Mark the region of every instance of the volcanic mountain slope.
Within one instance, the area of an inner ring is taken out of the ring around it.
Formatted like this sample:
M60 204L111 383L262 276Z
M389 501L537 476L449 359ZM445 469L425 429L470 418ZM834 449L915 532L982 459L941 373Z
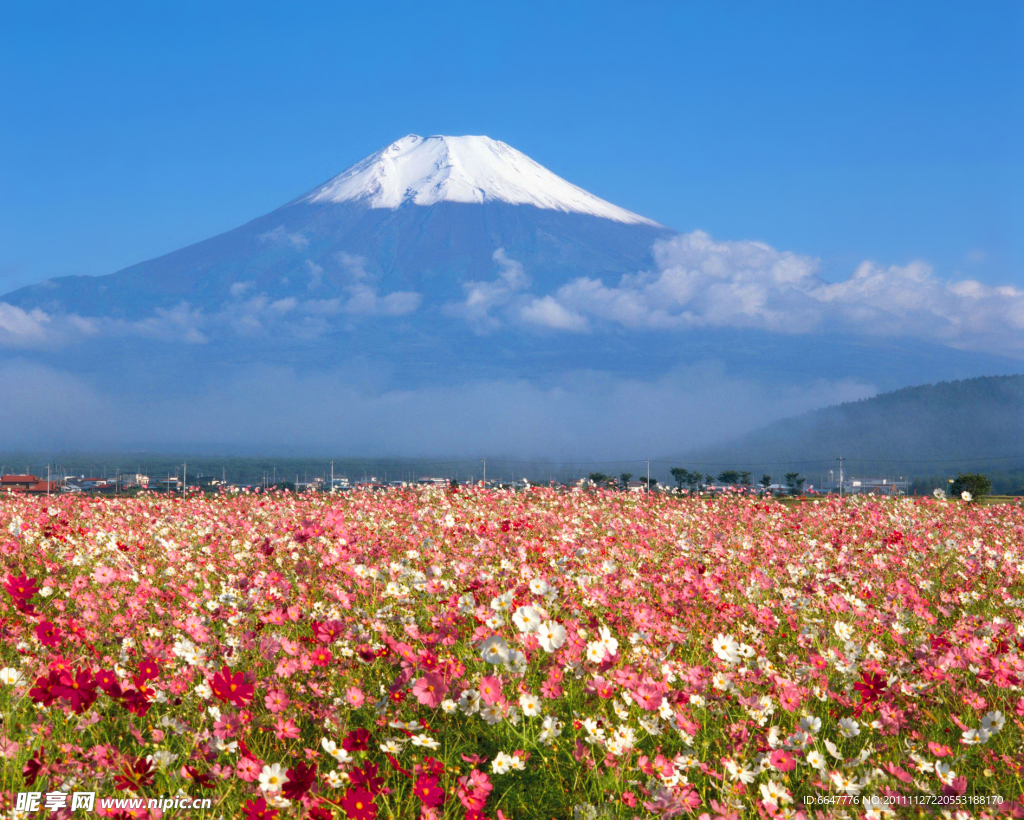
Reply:
M64 276L14 291L2 300L17 307L57 313L139 319L186 302L191 309L210 313L256 294L285 310L290 299L319 305L321 313L405 315L421 304L429 307L465 298L465 283L495 277L495 252L525 271L539 289L552 289L578 275L620 276L650 267L654 240L674 233L654 222L605 201L565 181L506 144L483 136L450 137L410 135L371 155L334 178L280 208L231 231L107 276Z

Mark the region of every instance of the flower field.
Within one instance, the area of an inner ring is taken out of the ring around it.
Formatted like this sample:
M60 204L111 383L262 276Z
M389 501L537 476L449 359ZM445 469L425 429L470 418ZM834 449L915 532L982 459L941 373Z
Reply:
M0 708L0 817L87 817L82 811L16 808L19 792L94 792L100 797L210 797L211 809L97 808L110 817L307 818L698 818L868 816L1024 817L1024 507L924 500L833 499L810 503L533 489L527 492L428 489L338 496L246 493L203 499L3 498L0 502Z

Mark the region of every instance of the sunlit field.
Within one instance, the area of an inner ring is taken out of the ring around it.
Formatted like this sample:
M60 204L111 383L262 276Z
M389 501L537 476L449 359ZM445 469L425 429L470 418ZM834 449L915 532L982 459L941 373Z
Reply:
M111 817L308 818L560 818L895 816L1024 817L1024 507L927 500L834 499L811 503L534 489L524 492L430 490L337 495L253 494L189 499L2 498L0 508L4 590L0 592L0 812L6 817L72 817L70 794L90 791L100 798L211 798L211 809L100 808ZM65 808L45 809L48 791L69 795ZM36 810L25 810L30 792L42 795Z

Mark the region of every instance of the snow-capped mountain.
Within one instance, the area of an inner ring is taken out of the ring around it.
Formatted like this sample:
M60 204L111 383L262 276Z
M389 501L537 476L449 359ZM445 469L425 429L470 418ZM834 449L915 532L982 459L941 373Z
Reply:
M236 309L241 297L321 303L321 311L331 311L331 300L342 300L341 313L389 314L416 303L420 316L438 315L444 305L464 299L467 287L501 274L494 254L520 267L535 285L553 289L577 276L622 276L651 266L654 240L674 233L646 218L605 201L568 182L502 142L480 136L421 138L412 134L371 155L325 183L276 210L227 233L109 275L60 277L10 293L1 300L26 310L143 320L158 310L186 309L209 316Z
M441 202L472 203L502 202L570 213L584 214L623 223L657 225L653 221L614 205L566 181L507 144L484 136L429 136L408 135L358 163L303 197L303 201L314 203L361 202L372 208L396 209L407 203L428 207Z

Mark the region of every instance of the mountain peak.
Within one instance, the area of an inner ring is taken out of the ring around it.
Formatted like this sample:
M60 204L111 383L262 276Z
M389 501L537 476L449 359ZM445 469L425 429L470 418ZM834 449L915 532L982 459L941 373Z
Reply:
M424 138L411 133L354 165L304 197L305 202L317 203L363 202L371 208L396 209L405 203L426 206L442 202L476 203L501 202L518 205L529 205L544 209L587 214L624 223L657 225L653 221L612 204L566 181L507 144L484 136L431 136Z

